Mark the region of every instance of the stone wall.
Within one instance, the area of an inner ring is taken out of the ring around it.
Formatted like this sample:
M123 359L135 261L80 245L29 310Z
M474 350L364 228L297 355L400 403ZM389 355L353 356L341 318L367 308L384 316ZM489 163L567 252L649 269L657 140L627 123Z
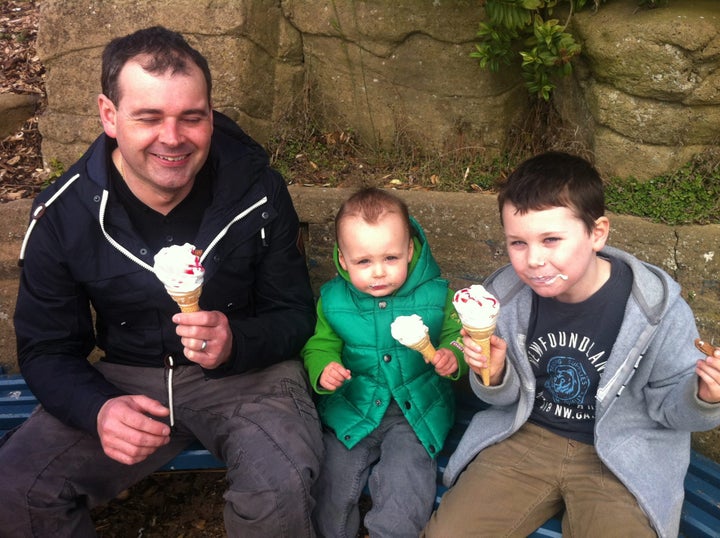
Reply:
M557 93L557 105L563 117L577 126L577 131L593 149L597 163L606 175L645 178L678 168L694 155L708 148L720 149L720 3L714 0L671 1L666 9L639 10L635 0L603 3L597 14L586 10L574 16L572 26L583 45L583 54L575 64L574 77L565 81Z
M381 146L407 142L430 151L472 147L493 157L508 140L508 128L527 115L529 101L518 70L506 69L496 74L481 69L469 55L474 49L475 30L484 13L478 3L465 0L317 0L113 0L108 2L41 0L38 51L47 70L48 108L40 122L44 159L72 164L100 130L95 104L99 86L99 55L108 39L157 23L180 31L207 56L215 77L214 106L240 122L250 134L264 142L303 113L311 113L314 122L326 131L350 131L361 141ZM573 26L585 50L572 79L563 81L557 92L558 109L595 156L597 168L605 175L648 177L675 168L706 147L718 147L720 135L720 10L716 0L676 1L661 9L637 10L638 0L616 0L602 4L597 13L587 10L575 15Z

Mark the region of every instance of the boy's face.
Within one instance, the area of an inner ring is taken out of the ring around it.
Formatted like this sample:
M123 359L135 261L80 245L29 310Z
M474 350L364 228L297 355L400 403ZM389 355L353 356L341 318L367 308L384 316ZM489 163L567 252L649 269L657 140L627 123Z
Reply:
M348 272L351 283L360 291L375 297L383 297L391 294L403 285L407 277L408 266L413 254L413 245L400 214L386 213L374 224L367 223L359 216L348 216L341 220L338 231L339 261L342 268Z
M556 207L519 214L512 204L506 203L502 212L507 249L512 266L521 279L539 295L545 297L553 297L562 302L575 303L585 300L598 290L609 276L609 263L596 255L605 245L609 230L609 220L605 217L598 218L591 233L569 207Z

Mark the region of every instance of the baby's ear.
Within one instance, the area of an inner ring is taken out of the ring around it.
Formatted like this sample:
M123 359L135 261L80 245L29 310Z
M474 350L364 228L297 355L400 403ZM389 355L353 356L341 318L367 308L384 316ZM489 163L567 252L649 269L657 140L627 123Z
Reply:
M347 271L347 265L344 259L344 257L341 250L340 251L338 247L338 260L343 270Z

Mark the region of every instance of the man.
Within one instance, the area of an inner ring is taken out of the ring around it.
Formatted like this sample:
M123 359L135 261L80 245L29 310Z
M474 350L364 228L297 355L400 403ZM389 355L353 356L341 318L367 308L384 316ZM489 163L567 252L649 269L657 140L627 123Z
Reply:
M266 153L227 118L211 109L211 77L206 60L177 33L156 26L111 41L103 53L102 92L97 101L104 131L83 157L60 179L39 196L21 256L24 260L15 319L20 369L41 404L31 418L2 442L0 453L3 500L0 504L0 536L92 536L95 532L88 508L107 501L169 460L196 438L228 465L224 517L229 537L313 536L310 513L314 504L309 491L317 475L322 449L320 428L301 363L294 358L314 328L314 305L301 246L298 219L282 177L269 168ZM153 271L153 257L163 246L186 243L201 249L205 275L199 313L181 313ZM97 344L105 356L93 365L86 358Z

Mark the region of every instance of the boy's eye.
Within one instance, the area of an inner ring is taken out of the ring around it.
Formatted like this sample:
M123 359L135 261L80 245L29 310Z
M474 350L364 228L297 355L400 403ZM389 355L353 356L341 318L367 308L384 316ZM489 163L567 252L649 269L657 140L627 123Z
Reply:
M385 259L388 261L394 261L398 260L398 257L393 255L394 256L389 256Z

